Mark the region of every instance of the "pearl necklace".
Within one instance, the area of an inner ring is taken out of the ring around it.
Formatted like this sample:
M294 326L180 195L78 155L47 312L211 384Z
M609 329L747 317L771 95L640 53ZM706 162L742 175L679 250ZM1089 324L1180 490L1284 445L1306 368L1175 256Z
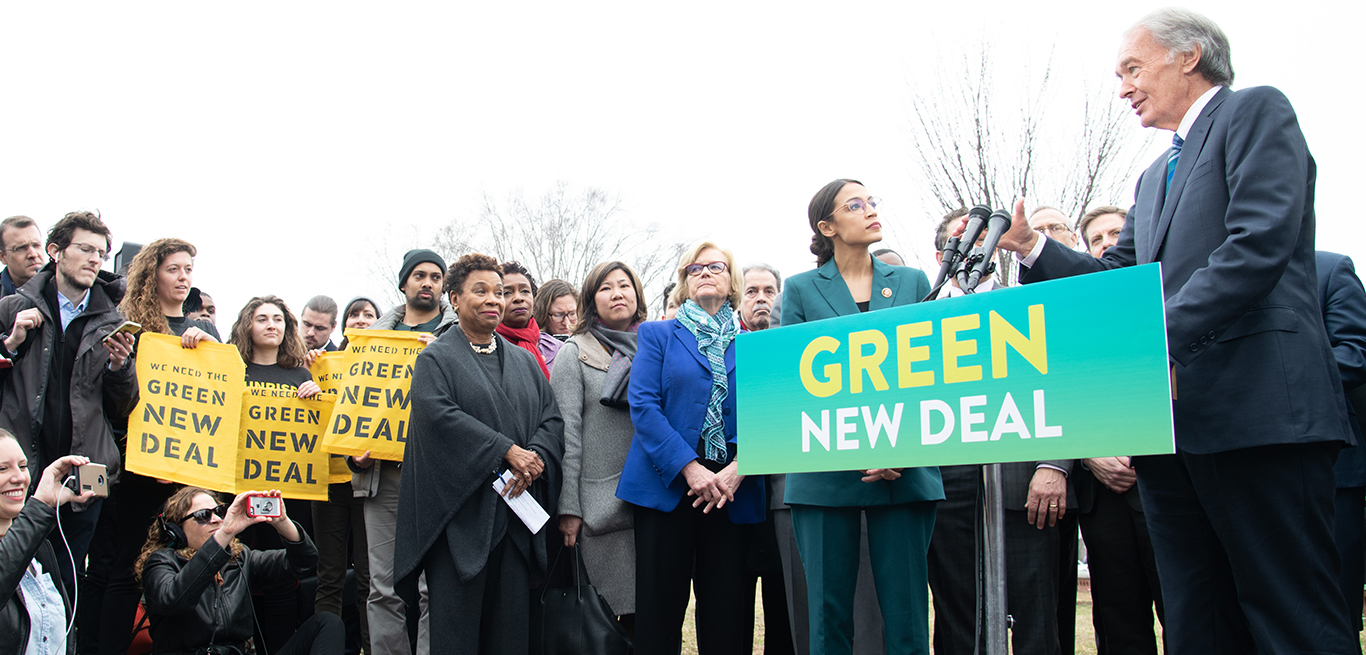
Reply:
M491 354L497 351L497 341L496 338L486 346L475 345L472 341L470 345L473 351L480 354Z

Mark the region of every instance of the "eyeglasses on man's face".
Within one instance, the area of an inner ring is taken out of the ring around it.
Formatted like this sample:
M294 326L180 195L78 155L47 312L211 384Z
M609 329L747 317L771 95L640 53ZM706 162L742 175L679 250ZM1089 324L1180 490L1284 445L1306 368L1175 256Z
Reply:
M72 243L67 247L75 248L87 258L97 257L102 262L108 261L109 257L108 251L90 245L78 243Z
M1042 234L1050 235L1055 237L1063 235L1070 232L1069 228L1064 224L1060 223L1049 223L1051 224L1042 225L1032 228L1036 231Z
M19 255L31 250L36 250L40 252L43 250L43 244L40 242L34 242L26 244L20 244L4 248L7 252L13 255Z

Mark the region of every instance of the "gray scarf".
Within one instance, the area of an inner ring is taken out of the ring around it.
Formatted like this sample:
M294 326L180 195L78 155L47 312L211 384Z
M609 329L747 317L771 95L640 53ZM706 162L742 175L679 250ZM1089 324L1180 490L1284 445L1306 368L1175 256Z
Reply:
M599 320L595 320L589 331L606 350L612 354L603 387L600 403L605 406L621 409L629 409L627 397L632 361L637 349L637 324L633 324L625 331L610 330Z

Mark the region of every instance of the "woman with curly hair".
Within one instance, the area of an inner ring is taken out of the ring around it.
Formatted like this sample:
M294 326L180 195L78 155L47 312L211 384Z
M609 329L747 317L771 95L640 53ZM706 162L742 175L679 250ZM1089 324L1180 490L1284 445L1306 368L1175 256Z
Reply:
M215 342L221 342L217 329L207 321L187 319L183 311L183 304L193 285L192 277L196 248L188 242L177 238L164 238L155 241L141 249L130 264L127 275L127 289L119 308L126 319L140 324L144 331L181 336L183 347L192 348L205 338Z
M100 565L101 558L91 558L88 596L80 602L82 633L99 644L100 654L109 655L125 653L133 636L127 627L133 622L141 594L134 576L133 566L145 537L144 528L156 515L159 508L179 486L124 470L111 491L114 516L113 552L106 568ZM124 318L140 324L145 331L182 337L182 347L192 348L202 341L220 342L219 334L211 322L187 318L181 308L193 285L195 246L179 238L162 238L142 248L130 263L126 278L127 289L118 308ZM122 452L127 416L110 416Z
M185 487L172 496L147 532L147 539L134 568L145 592L154 650L159 653L185 652L244 653L256 621L252 609L252 589L284 581L295 582L316 565L317 551L305 531L282 510L278 517L249 517L246 510L252 496L280 497L278 491L250 491L237 495L230 505L222 504L216 494L203 488ZM344 628L337 615L321 611L307 621L283 643L268 650L275 655L339 653L343 650ZM268 524L283 540L283 549L257 550L245 545L235 537L249 526Z

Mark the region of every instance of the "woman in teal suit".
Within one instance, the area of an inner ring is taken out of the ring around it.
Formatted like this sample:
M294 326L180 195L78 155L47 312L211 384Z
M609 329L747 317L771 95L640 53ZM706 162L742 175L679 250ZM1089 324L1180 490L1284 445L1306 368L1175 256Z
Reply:
M945 498L938 468L914 468L820 473L788 474L784 501L790 505L799 550L807 580L812 654L843 655L852 652L853 606L859 561L860 513L867 517L870 560L882 613L886 653L929 653L927 554L934 524L936 502ZM811 248L819 268L788 278L782 299L781 320L784 326L918 302L931 290L926 274L914 268L889 266L871 256L869 247L883 238L876 210L877 201L858 180L837 179L814 195L807 212L813 235Z

